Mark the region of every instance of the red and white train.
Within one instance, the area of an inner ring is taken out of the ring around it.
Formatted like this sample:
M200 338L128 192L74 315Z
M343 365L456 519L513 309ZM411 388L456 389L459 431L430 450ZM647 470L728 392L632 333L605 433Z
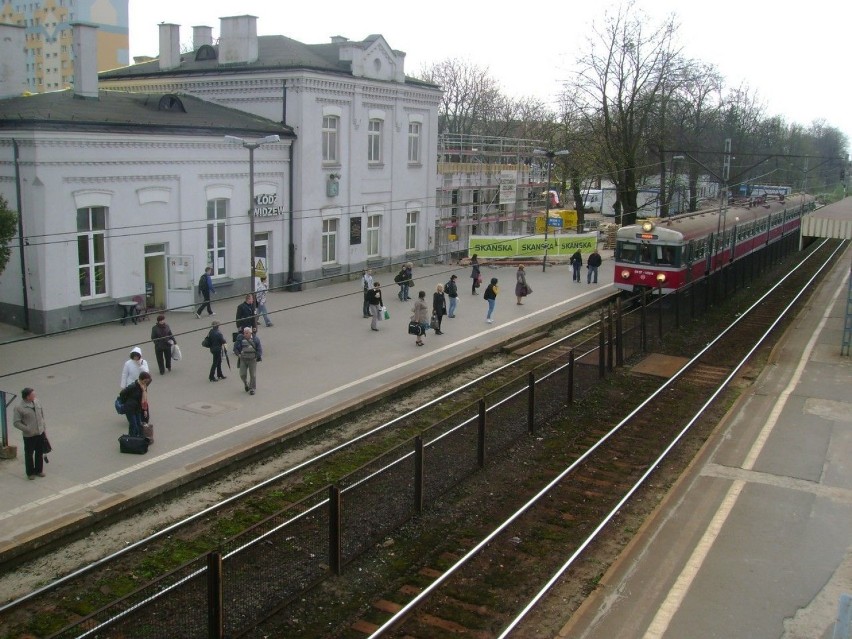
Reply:
M813 208L813 198L809 196L791 196L784 201L772 200L757 206L729 206L726 212L706 211L644 221L640 224L625 226L617 231L614 283L617 288L633 292L643 289L660 290L664 293L672 292L758 250L790 234L798 232L802 215Z

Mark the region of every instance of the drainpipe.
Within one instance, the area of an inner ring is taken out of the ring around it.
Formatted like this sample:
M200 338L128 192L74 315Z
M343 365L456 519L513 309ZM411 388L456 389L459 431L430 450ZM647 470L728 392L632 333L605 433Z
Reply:
M24 253L24 235L23 220L22 197L19 148L17 140L12 138L15 172L18 231L19 254L22 284L22 291L24 318L24 330L30 331L30 317L28 299L28 291L26 271L26 265Z
M293 238L294 226L294 195L293 191L294 175L294 149L295 139L291 138L291 142L289 150L289 166L288 170L289 192L288 196L289 202L288 237L288 274L287 285L294 285L295 257L295 246ZM287 290L298 290L295 286Z

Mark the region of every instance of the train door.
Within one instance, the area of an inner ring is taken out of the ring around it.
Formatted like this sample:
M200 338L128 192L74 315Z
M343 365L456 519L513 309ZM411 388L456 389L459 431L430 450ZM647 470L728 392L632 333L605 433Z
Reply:
M716 239L717 239L715 234L710 234L708 237L708 249L706 254L705 269L705 276L711 272L713 261L713 255L717 252L718 248L716 245Z

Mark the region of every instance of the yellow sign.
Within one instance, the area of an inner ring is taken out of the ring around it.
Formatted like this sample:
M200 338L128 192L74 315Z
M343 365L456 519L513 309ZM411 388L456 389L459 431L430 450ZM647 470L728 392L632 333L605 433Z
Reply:
M549 211L550 218L557 218L562 220L561 229L551 222L548 233L564 232L572 232L577 228L578 215L576 210L564 209L555 209ZM536 233L542 234L545 232L544 223L544 216L535 217L535 227Z
M267 275L264 262L262 259L257 259L254 269L254 273L255 277L261 277Z
M590 253L597 247L598 237L596 233L576 234L567 234L563 233L558 235L549 235L545 244L544 235L524 236L472 236L469 241L469 255L477 254L479 258L496 258L531 257L536 258L544 256L546 246L548 256L555 259L560 258L567 260L577 249L582 253Z

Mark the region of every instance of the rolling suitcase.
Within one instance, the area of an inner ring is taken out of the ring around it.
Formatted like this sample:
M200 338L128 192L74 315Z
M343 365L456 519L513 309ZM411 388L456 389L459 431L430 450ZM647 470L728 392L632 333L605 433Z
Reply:
M135 454L143 454L147 453L149 443L145 437L141 437L126 435L119 436L120 452L122 453Z
M154 428L153 424L147 423L142 423L142 436L147 440L149 444L154 444Z

